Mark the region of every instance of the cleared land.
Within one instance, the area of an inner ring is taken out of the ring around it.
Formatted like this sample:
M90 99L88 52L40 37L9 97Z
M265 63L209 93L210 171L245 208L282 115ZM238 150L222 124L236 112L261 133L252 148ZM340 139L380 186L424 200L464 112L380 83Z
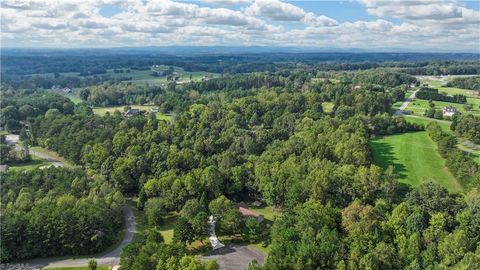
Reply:
M433 122L437 122L444 132L452 133L452 131L450 128L451 122L444 120L438 120L436 119L423 117L411 115L404 115L405 120L409 123L419 124L424 126L425 128L429 123Z
M458 109L461 113L466 114L480 115L480 96L474 95L475 91L471 90L452 87L444 87L448 80L454 78L441 78L435 79L435 77L430 76L426 77L419 77L422 84L427 84L432 87L437 88L439 92L443 92L449 95L461 94L467 96L467 104L451 103L449 102L433 101L436 109L441 109L447 106L452 106ZM411 111L417 116L423 116L425 112L429 107L428 100L414 99L416 100L412 101L406 109L406 111ZM398 102L392 105L394 109L398 109L402 102ZM471 110L465 110L465 106L466 104L474 106ZM408 96L408 93L405 95Z
M35 169L42 167L47 167L52 165L51 163L43 159L38 158L36 157L32 157L32 160L28 162L24 163L14 163L9 165L9 170L14 171L23 171Z
M158 72L167 71L170 67L162 65L156 67L152 67L146 70L131 70L127 73L127 69L122 69L125 71L122 73L115 73L113 69L109 69L106 73L87 76L82 76L77 72L72 72L60 73L61 76L74 78L75 77L103 77L110 79L118 79L131 78L131 80L123 80L126 82L130 82L138 84L161 85L167 83L167 76L151 76L154 71ZM178 82L181 83L192 81L200 81L204 76L208 76L208 78L216 78L220 76L220 75L216 73L202 72L186 72L183 68L177 67L173 67L173 77L178 77ZM40 73L36 74L29 74L32 76L39 76L49 78L51 78L55 75L52 73Z
M385 169L389 166L394 166L399 182L415 186L417 186L426 181L433 181L445 187L452 192L462 192L462 187L445 166L445 161L438 153L436 145L430 138L426 132L416 132L382 137L372 140L370 143L374 158L374 163Z
M66 167L73 167L73 164L69 161L66 159L62 157L57 153L53 151L37 146L33 146L35 147L30 147L30 150L43 154L55 160L59 161L64 164L65 164Z
M117 110L122 113L124 112L124 107L126 106L115 106L111 107L97 107L93 109L94 113L99 115L102 116L106 114L108 111L111 115L112 114ZM150 109L157 106L151 105L128 105L133 109L138 109L144 111L150 112ZM157 119L170 121L172 118L172 116L158 112L156 115Z

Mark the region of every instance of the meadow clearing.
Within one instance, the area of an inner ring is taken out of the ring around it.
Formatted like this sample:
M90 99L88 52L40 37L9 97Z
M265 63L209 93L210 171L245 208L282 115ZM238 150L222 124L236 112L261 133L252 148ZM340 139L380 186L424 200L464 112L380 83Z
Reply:
M370 141L371 148L373 152L374 163L383 168L390 166L394 166L398 181L415 187L426 181L433 181L445 187L452 192L462 192L462 187L448 170L445 165L445 161L438 153L436 144L433 142L426 132L414 132L396 135L380 137Z
M122 113L124 112L124 107L126 106L114 106L110 107L97 107L93 108L93 112L101 116L105 115L108 111L111 115L112 114L116 111L118 111ZM142 111L147 111L145 112L149 113L151 108L152 108L157 106L151 105L127 105L129 106L133 109L138 109ZM156 115L157 119L170 121L172 119L172 115L165 114L157 111Z

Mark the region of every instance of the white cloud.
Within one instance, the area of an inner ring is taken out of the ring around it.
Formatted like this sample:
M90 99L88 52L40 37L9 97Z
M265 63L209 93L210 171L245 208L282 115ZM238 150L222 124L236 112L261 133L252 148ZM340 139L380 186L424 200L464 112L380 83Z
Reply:
M288 3L285 3L278 0L255 0L255 2L245 10L245 13L252 16L258 16L267 17L274 20L283 21L299 21L304 17L306 13L303 9Z
M251 0L203 0L203 2L214 4L225 5L242 5L249 4L253 1Z
M3 46L51 46L74 47L108 46L191 45L254 45L359 48L373 49L380 48L400 48L424 50L446 49L461 50L478 50L480 37L478 12L464 7L455 2L424 1L386 2L375 0L361 0L370 14L378 16L377 20L363 21L339 22L327 16L310 12L295 6L295 2L287 3L276 0L232 0L205 0L210 3L221 4L221 7L204 6L202 2L184 2L169 0L25 0L0 0L2 5L1 36ZM101 16L100 11L104 4L120 6L122 11L110 17ZM236 5L249 4L245 9L231 8L228 4ZM391 16L401 20L394 23L388 20Z
M369 14L380 17L385 17L390 16L395 18L411 20L432 20L450 23L452 20L463 23L480 23L480 13L477 11L465 8L455 1L440 1L436 0L414 1L409 1L393 0L389 1L379 0L360 0L360 2L366 6Z
M338 22L337 21L333 19L322 15L320 16L315 15L314 13L308 12L310 13L306 13L303 19L303 22L308 25L319 26L333 26L338 25Z

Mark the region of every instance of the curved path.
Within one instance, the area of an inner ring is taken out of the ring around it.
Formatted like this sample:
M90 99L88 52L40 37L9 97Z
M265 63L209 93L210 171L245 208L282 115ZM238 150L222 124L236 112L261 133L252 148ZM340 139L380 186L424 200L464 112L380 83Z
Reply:
M120 255L123 248L127 245L132 242L136 229L136 224L134 215L131 208L129 206L125 206L123 210L125 221L125 232L124 237L119 245L112 251L100 256L87 258L71 259L62 259L54 258L36 259L25 262L11 264L11 268L8 267L4 269L39 269L47 268L72 267L87 266L90 259L95 259L99 265L109 265L114 267L119 265L120 261ZM22 268L17 267L22 264Z
M58 167L63 167L67 164L46 153L44 153L30 149L29 150L30 154L39 158L44 159L52 163L53 166ZM19 139L19 135L12 134L8 134L7 136L6 134L6 140L7 144L15 146L15 150L19 151L23 150L23 146L18 144Z

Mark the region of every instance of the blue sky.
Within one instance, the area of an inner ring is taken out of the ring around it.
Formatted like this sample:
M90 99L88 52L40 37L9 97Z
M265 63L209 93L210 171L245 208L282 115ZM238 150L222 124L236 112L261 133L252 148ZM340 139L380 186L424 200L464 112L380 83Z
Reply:
M323 49L356 49L386 51L459 51L480 52L480 1L428 0L403 1L399 0L300 1L262 0L202 0L196 1L152 0L2 0L2 47L108 47L151 46L253 46L305 47Z

